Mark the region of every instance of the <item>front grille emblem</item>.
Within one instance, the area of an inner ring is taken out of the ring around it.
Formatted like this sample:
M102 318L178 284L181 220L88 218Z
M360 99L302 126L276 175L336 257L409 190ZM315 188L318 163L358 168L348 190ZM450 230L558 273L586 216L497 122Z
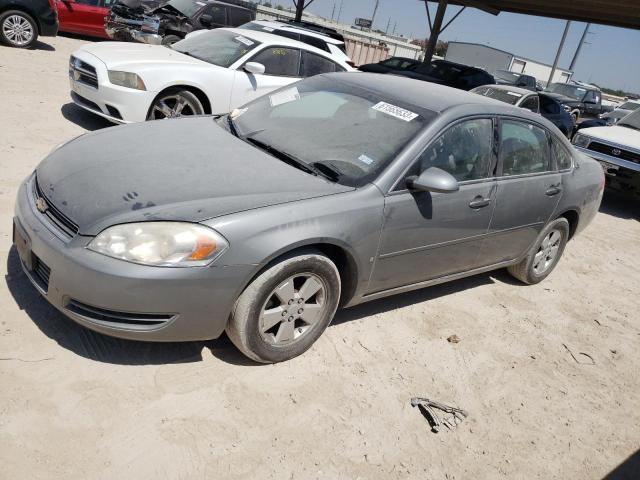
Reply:
M41 197L40 197L36 199L35 203L36 209L42 213L44 213L48 210L48 206L45 200Z
M613 148L615 149L611 149L613 150L611 151L614 156L619 156L621 154L621 150L617 148Z

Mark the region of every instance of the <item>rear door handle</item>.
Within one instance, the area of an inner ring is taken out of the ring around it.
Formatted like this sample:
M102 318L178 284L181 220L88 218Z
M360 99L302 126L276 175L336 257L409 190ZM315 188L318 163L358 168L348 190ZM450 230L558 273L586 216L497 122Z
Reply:
M485 198L481 196L477 196L469 203L469 207L473 209L477 209L482 208L487 206L491 203L491 199L489 198Z
M552 185L546 190L545 194L548 196L552 196L556 195L561 192L561 189L559 185Z

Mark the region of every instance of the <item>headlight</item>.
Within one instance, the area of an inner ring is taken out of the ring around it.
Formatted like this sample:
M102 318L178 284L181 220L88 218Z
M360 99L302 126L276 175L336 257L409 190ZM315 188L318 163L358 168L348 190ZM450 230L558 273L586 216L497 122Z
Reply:
M591 139L587 136L579 133L576 133L572 139L572 143L576 146L586 148L589 144Z
M146 90L146 87L142 79L137 74L129 72L117 71L108 71L109 80L112 84L134 89L142 90Z
M222 236L210 228L197 224L178 222L143 222L139 223L123 224L107 228L91 241L87 248L98 253L115 258L130 262L153 266L183 267L194 266L203 266L210 263L227 249L229 244Z

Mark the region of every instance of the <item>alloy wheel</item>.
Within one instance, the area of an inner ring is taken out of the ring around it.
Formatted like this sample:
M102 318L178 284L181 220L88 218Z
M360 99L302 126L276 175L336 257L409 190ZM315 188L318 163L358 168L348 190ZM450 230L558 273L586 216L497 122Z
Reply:
M545 237L541 243L538 250L533 259L533 269L536 275L541 275L547 271L554 263L558 255L558 253L562 239L562 233L558 230L552 229Z
M34 29L30 22L24 17L20 15L9 15L4 21L2 25L2 30L6 39L16 46L23 46L32 41L34 34Z
M259 331L263 340L272 345L280 346L292 343L311 330L314 325L323 318L326 308L326 286L321 278L311 273L300 273L292 276L282 282L271 292L261 310L259 322Z
M180 94L164 96L155 103L150 114L150 119L162 119L175 118L186 115L196 115L200 114L195 106L191 105L189 101Z

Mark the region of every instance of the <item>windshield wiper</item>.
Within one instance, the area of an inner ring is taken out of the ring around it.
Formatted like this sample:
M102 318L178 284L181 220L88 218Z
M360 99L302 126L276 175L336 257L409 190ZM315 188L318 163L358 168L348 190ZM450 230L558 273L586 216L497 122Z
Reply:
M254 145L286 163L310 174L316 176L320 175L330 180L335 181L329 175L288 153L278 149L273 146L251 137L246 137L243 139Z
M324 176L335 182L337 182L339 178L344 174L335 167L327 163L321 162L314 162L309 165L313 167L317 170L322 172Z
M230 131L234 136L239 137L239 135L230 114L227 114L227 121Z

